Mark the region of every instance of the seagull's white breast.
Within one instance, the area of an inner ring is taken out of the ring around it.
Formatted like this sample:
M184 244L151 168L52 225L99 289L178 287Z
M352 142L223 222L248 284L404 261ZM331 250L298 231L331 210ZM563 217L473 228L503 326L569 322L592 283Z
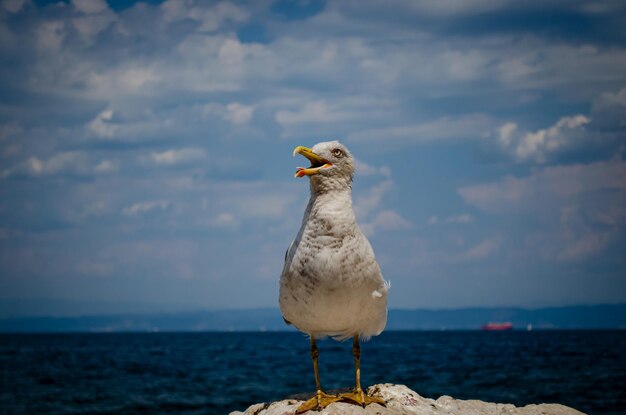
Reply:
M388 287L383 278L370 243L357 226L351 204L350 192L313 197L309 204L299 233L287 252L285 264L281 277L279 303L284 317L302 331L318 337L328 335L339 338L347 338L357 335L368 337L380 334L386 323L387 311L386 307Z

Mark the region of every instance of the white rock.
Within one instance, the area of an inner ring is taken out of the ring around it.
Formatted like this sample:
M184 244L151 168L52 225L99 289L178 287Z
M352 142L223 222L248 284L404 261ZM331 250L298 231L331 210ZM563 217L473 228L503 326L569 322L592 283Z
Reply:
M419 415L584 415L583 413L569 407L558 404L534 404L523 407L516 407L511 404L490 403L477 400L458 400L448 396L442 396L436 400L425 398L403 385L379 384L369 388L367 392L373 396L382 397L387 403L386 408L377 404L371 404L365 408L342 402L332 404L320 412L310 411L311 415ZM302 401L291 399L287 399L269 404L263 403L252 405L244 412L233 411L230 415L292 415Z

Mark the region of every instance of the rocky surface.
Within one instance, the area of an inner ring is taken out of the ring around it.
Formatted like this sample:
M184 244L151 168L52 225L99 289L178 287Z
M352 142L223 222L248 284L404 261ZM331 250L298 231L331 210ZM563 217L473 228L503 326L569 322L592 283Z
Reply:
M448 396L442 396L436 400L425 398L403 385L379 384L369 388L368 393L374 396L381 397L387 402L386 408L375 403L364 408L346 403L335 403L330 405L321 412L308 412L312 415L360 415L364 414L393 415L511 415L580 415L584 413L559 404L534 404L523 407L516 407L511 404L490 403L477 400L458 400ZM233 412L229 415L289 415L293 414L302 401L297 399L288 399L271 403L261 403L250 406L245 412Z

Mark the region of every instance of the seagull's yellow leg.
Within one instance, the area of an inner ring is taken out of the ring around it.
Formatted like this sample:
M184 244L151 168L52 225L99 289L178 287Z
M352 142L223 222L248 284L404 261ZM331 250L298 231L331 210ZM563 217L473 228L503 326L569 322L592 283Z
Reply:
M313 335L311 335L311 356L313 363L316 385L316 395L299 406L296 411L296 414L300 414L313 409L320 410L334 402L340 401L342 399L335 395L330 395L323 392L321 386L318 365L318 358L319 352Z
M377 403L385 406L385 401L379 398L370 396L368 395L362 390L360 380L360 349L359 336L355 334L353 344L353 352L355 364L356 382L356 387L354 391L350 393L346 393L339 395L343 400L360 405L364 407L372 403Z

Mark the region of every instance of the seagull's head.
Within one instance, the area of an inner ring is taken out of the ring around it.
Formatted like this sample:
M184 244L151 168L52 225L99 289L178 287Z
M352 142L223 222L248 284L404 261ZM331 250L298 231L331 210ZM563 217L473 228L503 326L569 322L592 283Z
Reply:
M328 142L321 142L310 148L299 146L294 149L293 156L299 154L307 158L311 164L309 168L298 167L294 177L300 177L309 176L311 183L313 189L335 189L350 188L355 167L354 159L348 150L346 146L337 141L330 141Z

